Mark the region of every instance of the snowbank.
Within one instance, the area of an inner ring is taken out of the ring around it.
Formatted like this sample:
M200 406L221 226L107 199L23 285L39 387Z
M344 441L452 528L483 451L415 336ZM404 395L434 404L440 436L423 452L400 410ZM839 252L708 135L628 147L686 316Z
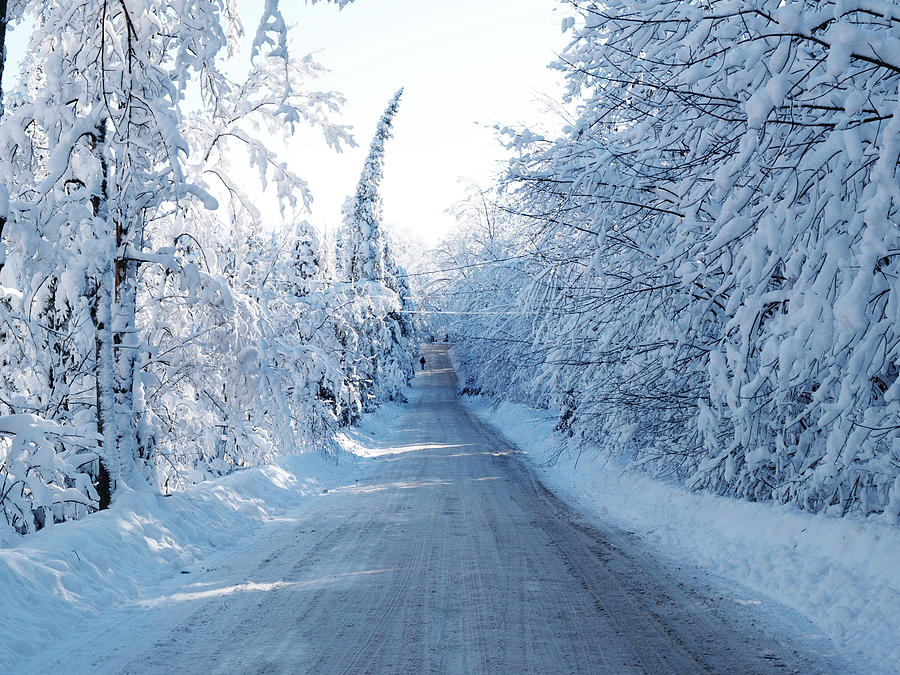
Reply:
M120 493L112 508L79 521L52 526L0 549L0 597L3 605L0 626L0 672L17 672L15 665L52 645L54 650L65 651L64 643L77 644L81 627L107 609L135 601L164 580L194 571L216 557L216 553L231 550L256 529L309 502L301 497L319 493L337 484L348 472L347 460L335 461L315 452L301 455L280 457L277 464L241 471L215 481L206 482L166 498L150 491Z
M494 426L526 453L549 488L580 504L587 513L638 535L662 557L689 561L783 603L806 616L866 672L900 672L900 528L850 518L838 519L769 503L751 503L688 490L621 467L599 457L563 455L556 464L546 464L556 440L552 437L555 420L546 412L508 403L492 404L488 400L466 398L466 405L482 419Z

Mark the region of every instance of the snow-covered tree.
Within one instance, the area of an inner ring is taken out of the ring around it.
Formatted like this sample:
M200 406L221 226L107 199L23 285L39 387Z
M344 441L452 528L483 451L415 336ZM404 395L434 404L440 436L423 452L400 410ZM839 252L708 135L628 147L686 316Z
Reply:
M560 409L560 426L582 443L595 443L691 485L750 499L770 499L836 512L882 513L894 522L900 513L897 305L898 106L897 17L885 4L759 0L738 6L728 2L574 2L565 25L574 38L556 66L567 75L575 119L558 139L523 132L510 140L524 151L511 170L507 207L525 216L535 255L526 280L517 269L502 285L522 288L517 299L533 317L512 337L531 345L519 371L534 379L529 397Z
M384 259L386 239L383 229L382 200L379 189L384 177L385 143L391 136L391 131L403 91L401 88L393 97L379 122L354 195L347 198L343 210L343 222L338 241L338 269L345 279L352 282L373 281L382 281L386 274Z
M383 225L382 200L379 190L384 172L385 143L389 139L403 89L393 97L379 122L354 195L348 198L343 208L343 225L338 235L337 268L341 280L351 285L353 291L363 302L357 304L360 310L348 330L341 330L340 340L348 342L344 348L348 354L355 356L361 348L364 356L345 363L348 387L361 390L360 409L367 410L384 398L399 397L413 374L411 305L406 273L394 260Z
M0 506L13 530L22 532L108 504L115 489L152 482L166 488L261 459L281 441L272 429L307 429L310 417L268 393L281 390L291 368L313 372L308 379L321 382L328 367L312 365L321 357L278 342L284 335L264 296L233 290L215 252L232 249L223 222L210 215L218 205L211 193L223 193L230 215L250 213L227 163L230 152L243 152L287 210L310 200L305 184L260 140L256 129L279 134L302 122L321 128L334 148L349 140L346 129L328 121L342 101L335 93L309 91L304 82L321 70L312 58L293 60L282 48L286 28L274 0L267 2L254 47L257 54L249 77L241 86L227 80L222 57L235 51L243 31L234 2L129 2L39 0L10 3L7 18L18 18L27 3L35 22L21 95L5 112L0 130L0 184L14 187L3 223L2 381L0 427ZM193 435L209 441L177 445ZM198 85L199 100L186 92Z
M311 198L307 185L276 152L272 138L286 138L300 122L318 129L336 151L352 141L346 128L330 121L344 100L338 94L313 90L309 84L324 70L311 56L284 64L282 55L259 57L242 83L220 80L220 93L203 109L190 115L184 124L193 159L185 168L192 182L215 196L222 208L214 212L199 204L188 205L184 213L155 223L154 241L175 246L178 274L160 266L147 266L142 304L148 308L147 329L154 334L154 349L166 357L148 360L147 369L156 384L147 408L147 422L159 447L154 465L156 483L165 489L271 459L277 453L329 445L334 408L319 396L318 385L339 379L334 359L316 347L314 330L308 328L313 306L322 300L323 251L313 227L303 222L294 230L282 232L260 226L261 214L236 164L255 168L258 190L269 188L286 218L308 206ZM318 294L305 303L300 300L303 292Z

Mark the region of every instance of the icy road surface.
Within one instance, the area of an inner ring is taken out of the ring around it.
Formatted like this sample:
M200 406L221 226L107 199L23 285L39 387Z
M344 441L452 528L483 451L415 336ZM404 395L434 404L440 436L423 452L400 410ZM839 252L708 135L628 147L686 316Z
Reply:
M835 670L834 662L815 653L831 651L830 645L796 615L757 601L735 602L735 589L686 568L679 569L651 558L628 534L592 526L543 488L515 450L456 403L456 380L443 344L427 347L428 370L419 374L408 405L362 472L348 478L347 485L307 500L310 505L249 539L209 571L195 570L157 596L97 619L107 624L103 636L87 639L81 649L55 664L59 669L110 672L283 672L346 673L369 672L577 673L824 672Z

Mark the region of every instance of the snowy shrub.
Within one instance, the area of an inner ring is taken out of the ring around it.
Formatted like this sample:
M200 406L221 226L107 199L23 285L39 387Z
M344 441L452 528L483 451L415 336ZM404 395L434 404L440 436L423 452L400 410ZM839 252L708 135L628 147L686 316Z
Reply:
M0 415L0 510L5 518L5 525L11 530L20 534L30 533L48 525L85 514L98 507L99 497L86 470L87 464L96 462L96 454L61 445L61 441L74 438L76 444L84 438L74 429L69 429L30 414ZM0 541L3 541L4 528L0 527Z

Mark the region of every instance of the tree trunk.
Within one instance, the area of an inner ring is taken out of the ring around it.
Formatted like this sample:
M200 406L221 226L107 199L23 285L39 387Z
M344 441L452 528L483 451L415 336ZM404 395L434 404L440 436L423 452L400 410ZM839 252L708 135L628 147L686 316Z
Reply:
M128 258L128 228L116 222L117 257L115 261L115 282L112 313L113 321L114 392L117 425L116 432L116 443L121 457L130 463L142 453L137 446L137 430L134 391L138 346L136 321L137 285L137 262Z
M0 117L2 117L4 110L4 95L2 81L6 57L5 41L8 18L8 4L7 0L0 0ZM8 217L8 208L9 192L6 186L0 185L0 270L5 263L5 248L2 244L3 235Z
M8 19L7 0L0 0L0 116L3 112L3 97L2 80L6 58L5 39Z
M116 441L115 401L113 372L114 366L112 333L111 326L112 289L114 285L112 269L107 268L89 283L89 290L93 292L91 313L95 332L95 379L96 425L100 440L99 466L97 478L101 510L109 505L116 481L121 476L121 468ZM104 153L106 136L105 121L98 124L94 142L94 151L100 159L103 178L100 193L92 198L93 211L98 223L108 224L108 168ZM101 232L100 239L104 239L107 233Z
M114 382L114 368L113 343L111 325L112 285L111 270L106 270L95 282L92 315L95 326L95 361L96 415L97 429L101 439L100 448L101 479L104 475L108 485L98 487L99 492L102 488L111 495L115 491L116 483L121 476L122 470L117 442Z

